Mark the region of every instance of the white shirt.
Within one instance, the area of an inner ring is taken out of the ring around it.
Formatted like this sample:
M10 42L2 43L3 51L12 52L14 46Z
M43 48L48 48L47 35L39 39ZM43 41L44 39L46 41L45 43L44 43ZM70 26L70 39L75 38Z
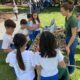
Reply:
M26 37L28 34L28 30L26 29L21 29L17 32L20 33L21 33L25 35Z
M13 10L14 13L18 13L18 7L14 7Z
M2 47L2 49L10 49L11 48L10 45L13 44L13 39L11 35L5 34L3 38Z
M36 23L38 26L39 23L36 19ZM34 31L40 31L40 28L39 28Z
M34 23L32 21L28 22L28 26L30 27L34 26L33 27L37 24L39 24L39 23L36 19L36 24L32 24ZM41 29L37 29L34 31L39 31Z
M40 65L42 68L41 72L41 76L46 77L54 76L54 75L58 74L58 70L57 66L58 68L58 63L62 61L64 57L63 56L60 50L56 49L57 53L56 57L50 58L43 58L38 54L40 53L36 53L36 57L35 55L36 59L35 57L35 63L36 65Z
M34 66L35 68L34 61L34 56L33 52L29 51L26 51L26 50L21 53L22 54L22 58L25 66L25 71L21 70L18 65L18 63L16 57L16 50L15 50L11 52L7 55L6 62L7 64L8 62L10 66L14 68L16 75L18 80L33 80L35 76L34 71Z

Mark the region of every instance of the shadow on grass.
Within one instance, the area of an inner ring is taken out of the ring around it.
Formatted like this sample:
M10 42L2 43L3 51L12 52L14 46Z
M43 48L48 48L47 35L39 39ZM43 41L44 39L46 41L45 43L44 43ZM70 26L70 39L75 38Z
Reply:
M41 14L54 12L60 12L60 8L58 7L50 7L46 9L45 8L42 12L41 10Z
M13 8L0 8L0 12L13 12ZM19 12L19 13L26 12L27 12L28 8L24 7L20 7L18 8Z
M76 61L76 63L77 66L79 67L76 68L80 70L80 60Z

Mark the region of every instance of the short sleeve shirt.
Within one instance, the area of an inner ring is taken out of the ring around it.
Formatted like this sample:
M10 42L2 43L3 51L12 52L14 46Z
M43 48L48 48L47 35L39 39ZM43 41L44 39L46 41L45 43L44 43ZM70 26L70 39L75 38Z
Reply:
M25 79L29 80L33 80L34 76L35 76L34 71L34 66L35 68L34 61L34 53L31 51L26 51L26 50L22 52L21 53L23 61L25 66L25 70L24 71L20 69L20 66L19 68L18 63L16 57L16 50L11 51L13 52L8 53L7 57L6 58L6 63L9 63L9 66L13 67L15 71L16 75L18 79L19 80L27 80Z
M72 15L69 19L65 18L65 23L66 35L67 36L71 37L72 35L71 29L75 27L78 27L78 23L76 18L73 16Z
M57 74L58 74L58 70L57 66L58 68L58 63L62 61L63 61L64 58L60 50L58 49L56 49L57 54L56 57L48 58L41 57L39 54L41 53L34 53L36 54L35 57L35 63L36 65L40 65L42 68L41 72L41 76L46 77L53 76Z
M10 49L11 48L11 44L13 44L13 39L11 35L5 34L3 38L2 49Z

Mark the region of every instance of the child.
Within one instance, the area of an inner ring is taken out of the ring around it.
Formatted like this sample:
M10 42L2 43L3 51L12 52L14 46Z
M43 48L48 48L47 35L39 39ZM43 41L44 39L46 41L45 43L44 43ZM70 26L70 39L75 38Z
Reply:
M8 19L9 20L6 20L4 24L6 29L6 32L3 38L2 48L6 54L7 53L8 53L14 49L11 49L15 46L13 46L12 35L13 34L15 27L16 29L16 25L12 20Z
M61 67L65 68L66 67L63 58L64 60L64 58L60 50L55 48L57 47L56 46L55 37L53 36L54 35L47 31L45 32L43 32L40 37L39 48L40 54L39 52L35 54L37 55L36 56L35 60L37 67L37 72L39 77L40 75L40 80L58 80L58 63Z
M37 27L34 31L34 38L36 38L36 37L40 32L40 20L38 14L35 12L33 12L32 15L32 19L33 25L37 26Z
M18 33L22 33L23 34L27 37L28 35L28 31L26 27L27 23L28 22L24 19L23 18L20 22L21 27Z
M33 23L32 18L32 14L27 14L28 22L27 27L28 25L27 29L29 30L29 38L33 41L35 38L34 34L34 30L38 28L38 25L34 24Z
M14 4L13 7L13 11L16 17L16 20L18 20L18 8L16 4Z
M25 50L27 44L27 40L25 36L22 34L19 33L15 35L13 41L16 48L16 49L8 54L6 59L6 63L9 63L10 66L14 68L17 78L17 80L33 80L35 76L34 71L34 66L35 68L34 64L33 60L34 62L34 56L33 52Z

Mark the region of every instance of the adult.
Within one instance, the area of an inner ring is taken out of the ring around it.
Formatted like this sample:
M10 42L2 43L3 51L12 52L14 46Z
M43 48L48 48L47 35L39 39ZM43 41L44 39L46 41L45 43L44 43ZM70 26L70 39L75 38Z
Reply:
M75 65L75 60L74 56L76 52L77 42L78 44L77 39L77 25L78 27L77 23L77 19L73 16L73 12L74 4L70 1L66 2L61 5L61 11L62 15L66 17L65 20L65 27L66 41L66 50L69 57L70 63L70 65ZM74 71L74 67L68 67L69 72L71 75Z

